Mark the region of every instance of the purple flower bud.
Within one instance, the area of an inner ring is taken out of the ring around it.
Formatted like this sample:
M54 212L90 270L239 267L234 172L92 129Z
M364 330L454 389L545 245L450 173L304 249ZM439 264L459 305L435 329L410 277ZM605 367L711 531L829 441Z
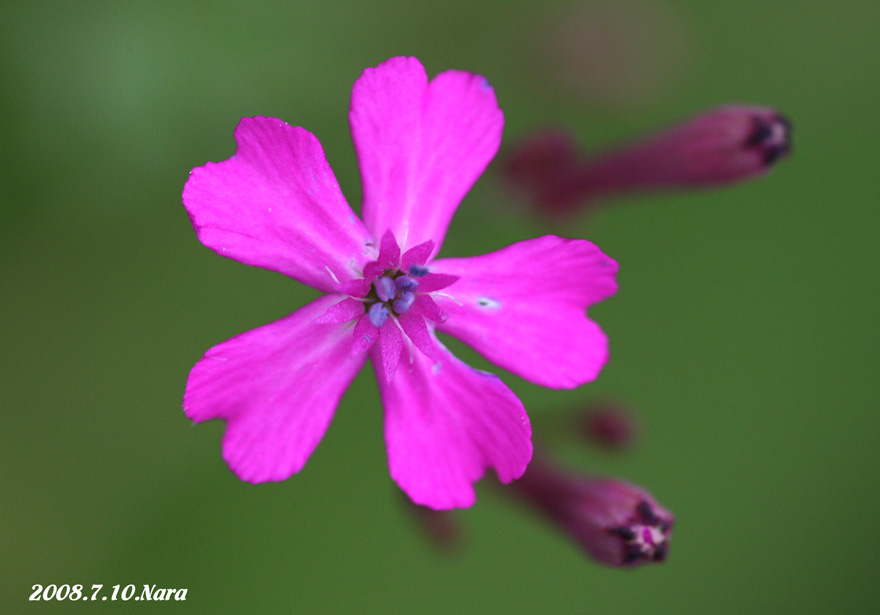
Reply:
M613 403L601 403L592 406L579 413L581 432L590 440L610 450L619 450L630 446L636 437L638 426L636 419L630 411Z
M518 144L508 156L504 170L505 175L514 188L523 190L547 213L556 213L572 208L581 197L578 192L577 182L582 172L583 165L572 135L564 131L553 131L549 130L537 133Z
M396 290L394 280L388 276L382 276L376 280L375 285L377 295L381 302L386 302L390 300L396 295Z
M599 198L646 190L696 188L721 185L765 174L774 163L789 152L791 127L786 119L770 108L741 105L730 105L707 112L659 134L614 150L585 159L578 155L572 138L564 133L541 133L524 142L510 155L506 168L507 177L515 187L525 190L548 213L560 213L571 210L578 204Z
M414 503L407 498L401 496L400 501L412 514L421 531L433 546L443 551L450 553L463 546L464 538L461 528L453 512L449 510L437 510Z
M513 492L554 522L598 562L611 566L632 566L665 560L674 521L673 515L659 504L645 489L624 481L573 475L552 467L545 460L533 458L525 475L510 485Z

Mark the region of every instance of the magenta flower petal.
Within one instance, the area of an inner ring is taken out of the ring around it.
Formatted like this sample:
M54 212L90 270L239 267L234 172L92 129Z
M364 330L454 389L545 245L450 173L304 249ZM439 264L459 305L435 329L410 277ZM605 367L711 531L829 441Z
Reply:
M354 279L340 285L339 293L345 295L362 298L368 295L372 287L372 282L368 279Z
M515 244L493 253L477 257L438 260L431 264L432 271L456 275L461 278L442 292L450 297L434 296L439 304L449 315L448 320L438 326L439 331L452 335L471 345L494 363L535 383L554 388L573 388L595 378L607 359L607 340L600 328L585 315L586 307L615 293L617 264L588 241L545 236Z
M399 317L399 321L403 330L414 346L430 358L435 359L436 355L432 337L423 317L419 314L412 311L408 311Z
M417 296L411 309L415 313L417 313L437 323L444 323L448 318L448 314L433 301L430 296L424 295Z
M183 201L200 241L218 253L244 263L277 271L326 292L338 292L338 282L345 282L360 276L354 269L361 270L366 262L366 244L373 240L366 228L349 207L343 196L318 140L308 131L269 117L242 118L234 134L239 148L232 157L220 163L209 163L192 171L183 191Z
M365 314L365 310L364 303L349 297L335 304L330 306L324 314L317 318L315 322L319 324L332 324L349 322L359 318Z
M368 313L359 318L354 329L351 350L351 354L354 356L364 353L373 345L378 338L379 329L372 323Z
M339 299L339 295L325 295L282 319L234 337L210 349L190 372L184 397L184 411L195 423L215 418L228 421L223 442L223 456L230 468L242 479L254 483L286 479L301 469L324 434L342 395L366 359L366 353L351 357L352 324L316 324L315 320Z
M430 273L420 278L419 279L419 289L423 292L431 292L443 289L450 286L458 280L460 276L438 273Z
M401 270L408 272L413 265L424 266L428 259L434 253L434 242L430 240L412 247L403 255L401 261Z
M383 380L390 381L394 379L400 360L403 346L403 334L393 318L388 318L379 330L379 342L378 346L379 350L378 357L381 363L383 376L379 378L380 382Z
M396 57L364 72L354 85L350 113L350 121L363 181L363 214L366 225L378 237L391 229L404 251L428 240L434 240L434 255L439 251L449 223L461 200L495 155L500 143L504 117L497 104L494 92L482 76L456 71L442 73L429 83L424 68L416 58Z
M400 248L392 232L387 230L383 235L381 241L377 260L367 264L364 270L364 278L368 280L372 280L381 275L387 269L393 269L397 267L400 261Z
M396 268L400 262L401 251L394 234L390 231L386 231L381 238L380 249L377 259L378 264L383 270Z
M390 385L382 376L379 380L385 413L385 435L391 476L414 502L437 509L471 506L475 500L473 485L489 466L494 468L500 480L506 483L519 477L525 470L532 452L530 423L521 402L497 376L471 368L457 359L434 338L436 363L420 352L413 353L412 361L402 360ZM378 373L380 363L374 346L373 363Z

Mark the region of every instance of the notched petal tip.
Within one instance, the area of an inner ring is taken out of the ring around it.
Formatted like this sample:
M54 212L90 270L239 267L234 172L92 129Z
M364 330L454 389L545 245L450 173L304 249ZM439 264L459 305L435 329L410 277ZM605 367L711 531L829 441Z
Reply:
M317 138L306 130L290 126L274 117L242 118L235 130L237 148L234 156L217 163L209 163L192 171L183 189L183 202L200 242L221 255L251 265L274 270L325 292L337 292L339 284L353 278L353 271L364 264L362 252L371 235L346 203Z
M493 253L476 257L437 260L434 265L438 271L462 276L448 291L449 297L438 296L437 300L451 317L437 329L469 344L494 363L540 385L555 388L574 388L594 379L607 359L607 338L598 326L586 316L587 307L616 292L616 263L588 241L549 235L518 243Z
M364 362L364 358L349 357L349 325L315 325L315 320L326 312L337 299L325 295L281 320L241 334L210 349L190 372L184 396L184 408L187 416L197 422L212 419L222 419L227 423L223 439L223 457L236 475L250 483L283 480L301 469L321 439L345 390Z
M391 476L414 502L436 509L470 507L476 498L473 485L491 467L502 482L512 481L523 473L531 457L531 427L521 402L496 376L475 370L455 358L436 339L432 339L436 354L436 360L415 352L412 363L402 362L393 382L379 382L385 408L385 432Z
M405 248L431 240L435 243L432 252L439 251L449 223L460 202L494 156L500 144L503 118L492 90L484 87L482 77L459 71L443 72L429 82L422 66L415 58L394 58L373 69L367 69L354 86L349 116L363 181L363 215L367 227L377 233L391 229Z

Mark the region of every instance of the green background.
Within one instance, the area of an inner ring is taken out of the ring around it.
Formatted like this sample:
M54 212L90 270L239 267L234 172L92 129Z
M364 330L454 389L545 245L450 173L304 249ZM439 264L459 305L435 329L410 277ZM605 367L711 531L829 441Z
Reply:
M215 3L9 2L0 11L0 134L4 148L0 170L0 411L0 532L3 612L161 609L171 612L596 613L869 613L878 605L878 262L877 114L880 101L880 6L876 2L632 1L612 3L484 2L331 2ZM352 83L363 69L398 54L417 55L431 74L453 67L487 75L507 116L502 156L516 140L545 125L568 126L587 149L628 139L724 102L775 105L795 124L795 152L766 178L718 190L627 198L555 226L531 216L500 183L497 160L466 199L450 229L444 256L479 254L546 232L589 238L620 262L620 293L591 311L611 337L612 358L598 380L576 391L546 391L503 373L528 408L536 431L572 466L644 484L678 518L669 561L628 572L595 565L562 535L484 480L476 507L456 513L465 541L450 554L433 549L388 477L375 382L366 369L344 398L331 429L302 473L283 483L254 486L237 481L220 459L221 422L192 426L179 407L188 370L210 345L283 316L313 297L314 292L280 275L224 260L197 242L179 198L190 168L233 154L232 131L241 116L272 115L317 134L349 200L356 208L361 190L346 117ZM608 397L637 410L643 424L639 446L624 455L605 455L559 435L572 408ZM119 603L27 603L35 583L188 587L187 603L154 607Z

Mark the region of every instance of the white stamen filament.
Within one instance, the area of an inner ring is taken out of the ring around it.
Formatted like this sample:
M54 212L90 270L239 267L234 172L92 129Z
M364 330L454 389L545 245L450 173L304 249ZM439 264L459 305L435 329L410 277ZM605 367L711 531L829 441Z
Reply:
M447 294L448 293L437 291L433 291L435 292L428 293L433 296L439 296L447 298L451 300L459 306L463 306L463 303L451 295Z
M338 284L340 283L337 277L329 266L325 266L325 268L335 283Z

